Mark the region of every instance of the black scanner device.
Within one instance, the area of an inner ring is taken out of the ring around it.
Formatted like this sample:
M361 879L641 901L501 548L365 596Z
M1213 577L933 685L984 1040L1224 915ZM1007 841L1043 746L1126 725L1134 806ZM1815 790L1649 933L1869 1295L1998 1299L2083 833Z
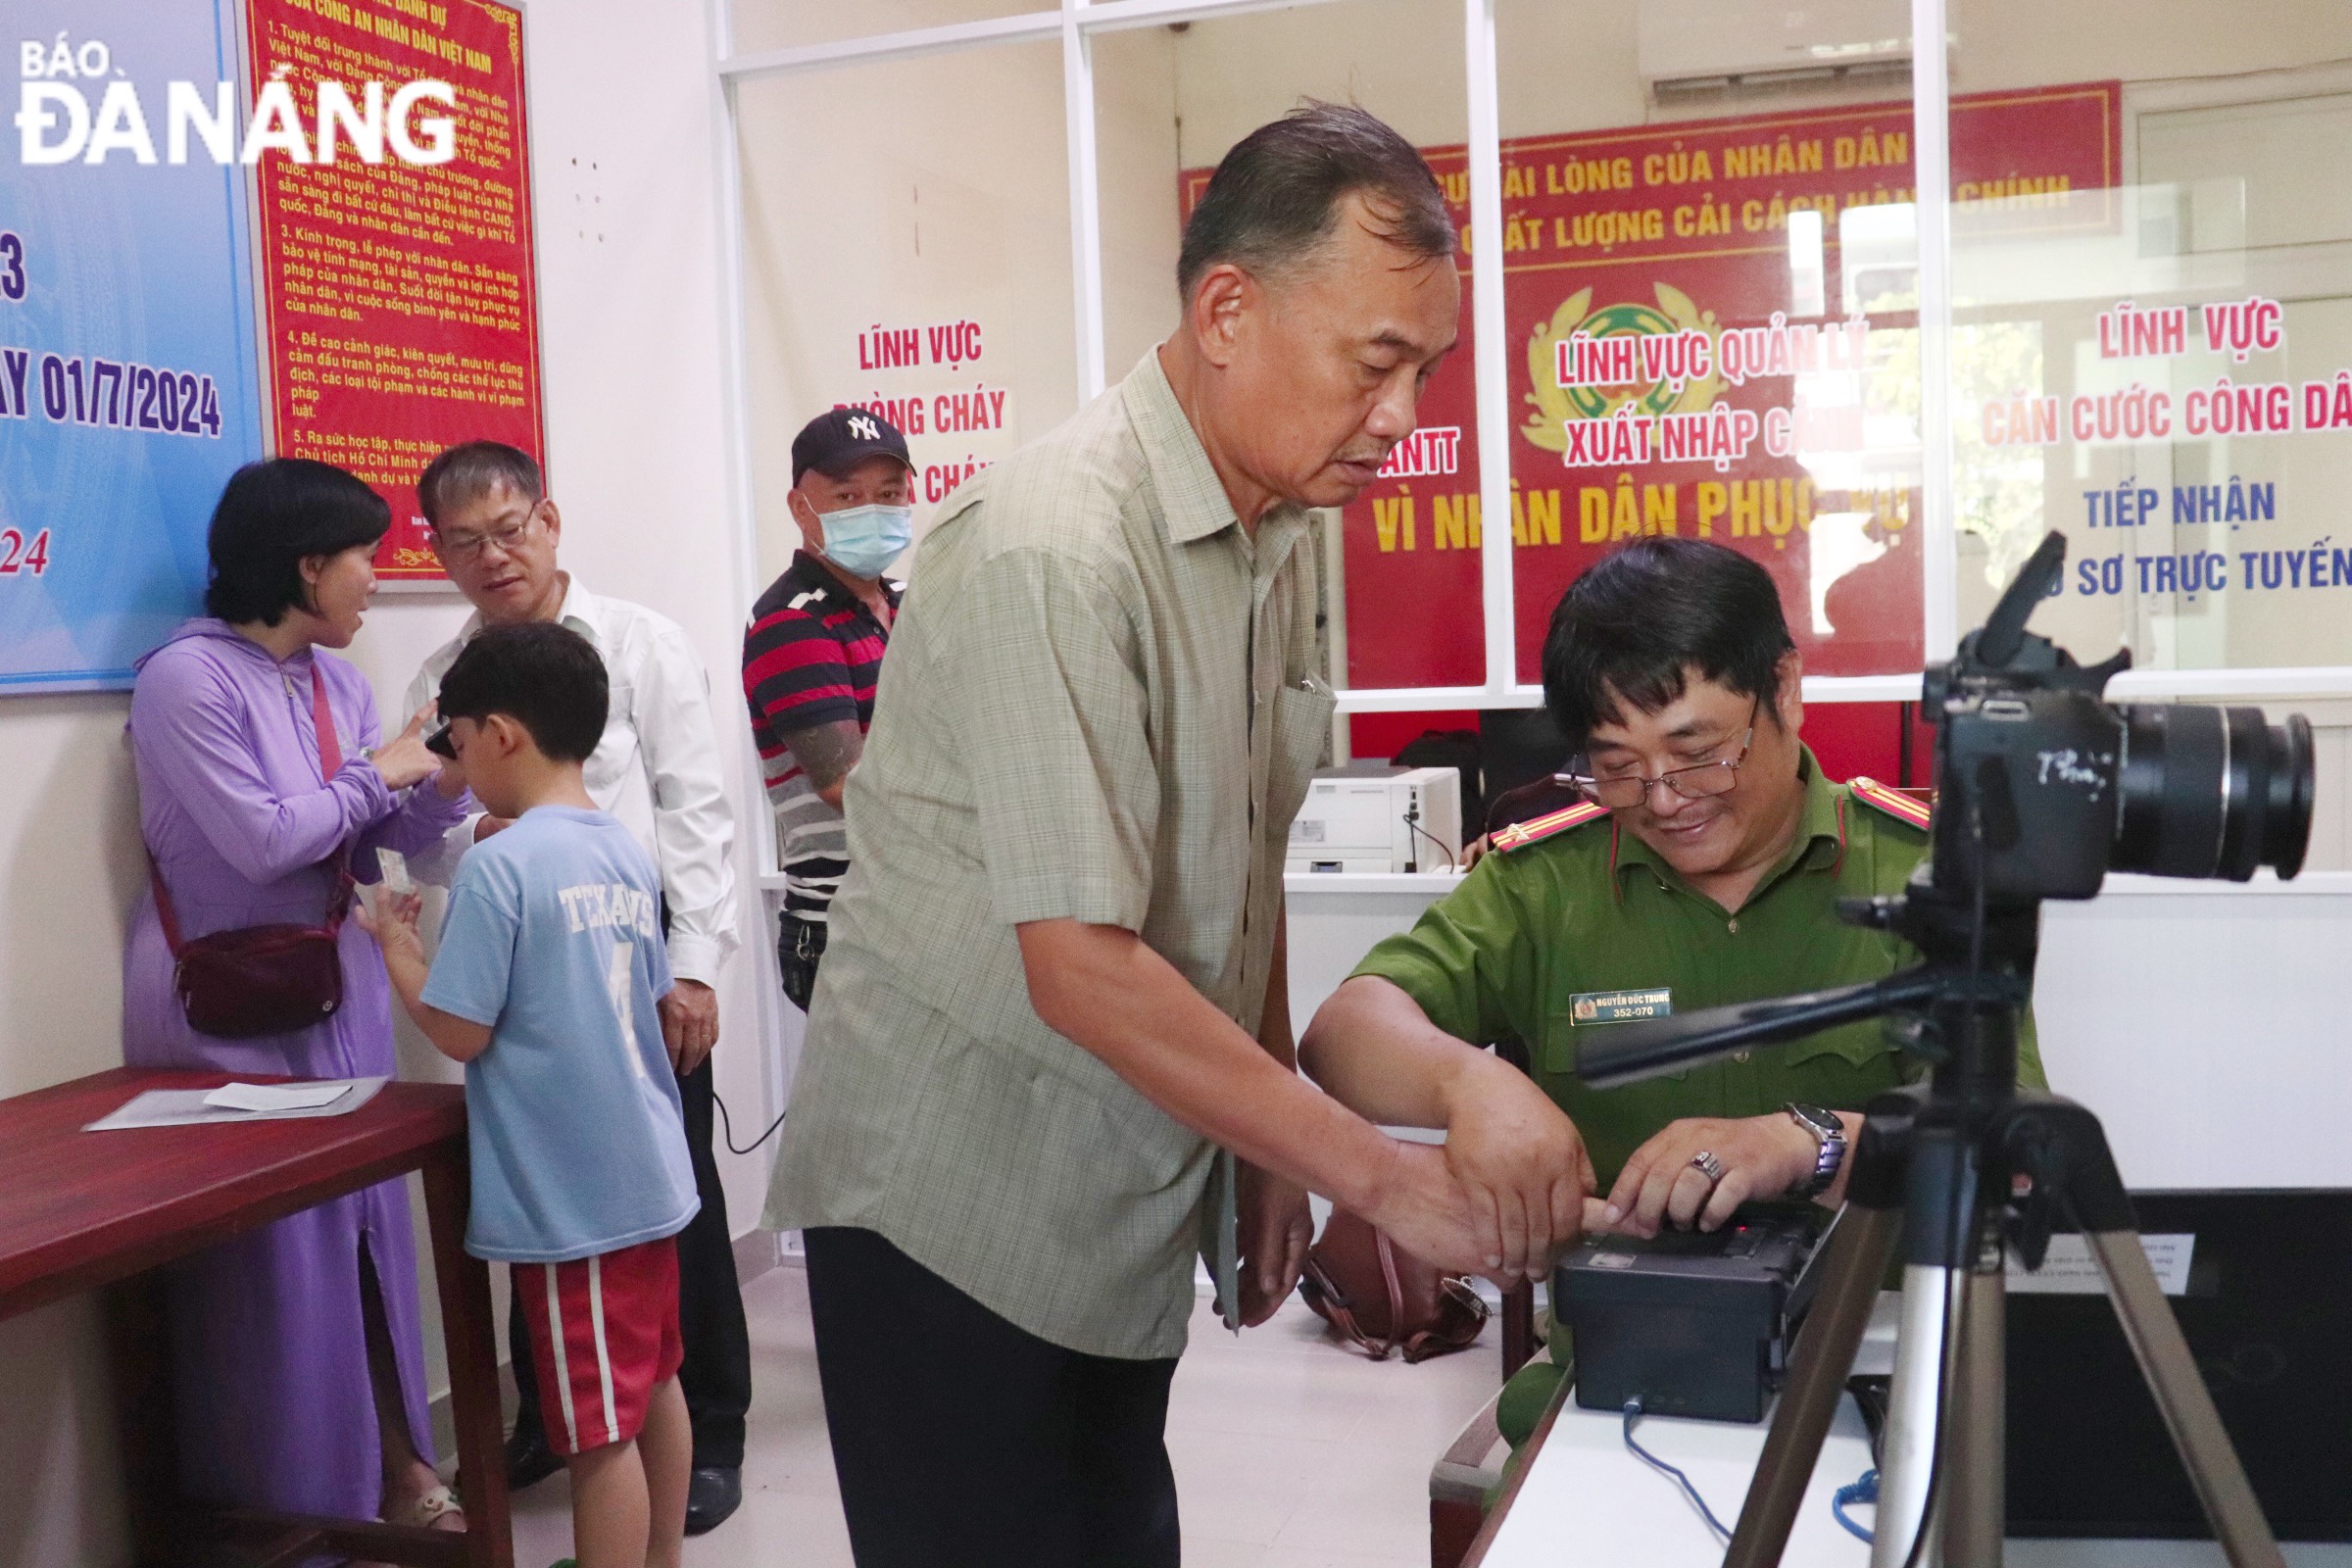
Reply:
M1584 1408L1617 1411L1636 1399L1643 1413L1745 1422L1760 1422L1786 1374L1788 1348L1818 1281L1811 1265L1836 1218L1816 1203L1746 1205L1716 1232L1664 1230L1655 1238L1592 1237L1559 1261L1552 1276L1552 1308L1573 1336L1576 1400Z

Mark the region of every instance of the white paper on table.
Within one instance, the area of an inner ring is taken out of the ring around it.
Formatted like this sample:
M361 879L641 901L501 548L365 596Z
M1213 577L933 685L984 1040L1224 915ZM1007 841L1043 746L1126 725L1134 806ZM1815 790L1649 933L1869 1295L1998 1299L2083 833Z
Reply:
M2106 1290L2103 1277L2083 1236L2070 1233L2052 1236L2041 1270L2028 1272L2012 1252L2007 1259L2005 1288L2012 1293L2062 1295L2098 1295ZM2165 1295L2177 1297L2186 1295L2195 1239L2194 1234L2142 1234L2138 1239Z
M234 1082L212 1091L204 1096L204 1103L211 1106L246 1111L267 1111L314 1108L328 1104L348 1094L352 1086L349 1081L266 1085Z
M367 1104L389 1080L383 1075L295 1087L335 1088L340 1092L326 1103L287 1109L251 1111L207 1104L208 1090L152 1090L138 1095L110 1114L85 1126L84 1131L107 1131L154 1127L328 1117L349 1114Z

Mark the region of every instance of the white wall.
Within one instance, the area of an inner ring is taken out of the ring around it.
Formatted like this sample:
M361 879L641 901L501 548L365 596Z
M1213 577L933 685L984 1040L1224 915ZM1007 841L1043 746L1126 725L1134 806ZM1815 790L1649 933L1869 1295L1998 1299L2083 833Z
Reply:
M706 10L694 0L646 7L613 0L529 0L526 25L552 487L565 511L564 563L596 589L645 603L685 625L712 673L714 706L732 760L739 837L747 841L758 782L736 678L744 597L723 437L712 53ZM133 788L122 732L127 698L102 696L0 701L0 1095L21 1093L120 1063L120 956L127 913L141 878ZM0 1327L0 1568L122 1562L126 1557L95 1303L75 1299ZM779 1027L754 913L745 914L746 948L724 976L718 1081L747 1140L773 1114L760 1036ZM452 595L383 595L353 653L391 712L421 656L456 629L465 609ZM736 1231L757 1223L768 1150L745 1159L719 1154ZM402 1042L405 1074L455 1080L457 1074L411 1034ZM438 1390L437 1303L428 1277L423 1288ZM738 865L751 911L754 864L747 847Z

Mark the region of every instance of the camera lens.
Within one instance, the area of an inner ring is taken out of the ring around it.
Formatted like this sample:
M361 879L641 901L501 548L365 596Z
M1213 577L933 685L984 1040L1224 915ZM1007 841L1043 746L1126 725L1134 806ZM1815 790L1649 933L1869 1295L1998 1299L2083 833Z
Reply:
M2125 705L2116 709L2123 720L2118 825L2112 868L2185 878L2248 880L2258 866L2271 865L2282 880L2297 875L2306 853L2314 803L2313 733L2304 715L2290 714L2283 726L2271 726L2259 709L2185 705Z

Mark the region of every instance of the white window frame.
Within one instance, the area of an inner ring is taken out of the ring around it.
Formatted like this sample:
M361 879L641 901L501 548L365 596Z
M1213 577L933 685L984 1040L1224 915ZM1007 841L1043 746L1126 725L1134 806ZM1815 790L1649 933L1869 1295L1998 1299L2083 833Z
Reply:
M743 581L756 592L758 574L743 365L742 194L736 129L737 89L745 82L832 68L1023 42L1061 43L1070 203L1077 380L1081 404L1103 391L1103 298L1092 40L1108 32L1332 3L1337 0L1080 0L1013 16L742 54L732 48L731 0L711 0L715 15L715 82L720 103L721 256L729 433ZM1952 499L1954 453L1949 388L1951 318L1947 0L1912 0L1914 136L1919 245L1924 645L1930 662L1949 658L1956 647L1956 547ZM1503 288L1502 204L1494 0L1459 0L1464 30L1479 473L1482 515L1494 519L1510 515L1510 435ZM1507 527L1483 531L1482 589L1486 681L1476 686L1342 689L1341 712L1537 707L1542 688L1516 679L1513 540ZM2116 697L2267 697L2352 694L2352 666L2211 670L2140 669L2118 676L2111 689ZM1915 674L1805 678L1804 697L1812 702L1918 700L1921 678Z

